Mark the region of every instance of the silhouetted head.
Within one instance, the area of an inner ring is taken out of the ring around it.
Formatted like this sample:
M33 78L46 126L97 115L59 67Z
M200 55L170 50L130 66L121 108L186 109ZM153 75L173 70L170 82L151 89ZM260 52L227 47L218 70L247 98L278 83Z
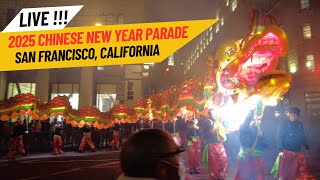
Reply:
M179 179L179 154L183 152L173 139L173 137L168 132L158 129L145 129L138 132L129 137L127 141L122 148L120 156L121 166L125 176L134 177L145 177L159 179L164 180L173 179L171 180Z

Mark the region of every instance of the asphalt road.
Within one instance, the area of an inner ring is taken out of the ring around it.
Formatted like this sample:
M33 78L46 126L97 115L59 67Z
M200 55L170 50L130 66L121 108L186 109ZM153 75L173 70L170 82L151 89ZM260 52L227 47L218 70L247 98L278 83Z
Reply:
M83 153L71 152L67 152L62 155L54 156L48 153L35 155L18 159L15 163L8 163L8 161L4 159L0 159L0 180L38 180L42 179L51 180L74 180L72 179L81 180L116 180L121 173L119 161L119 152L101 151L95 153L89 152ZM320 171L319 167L320 157L318 152L316 152L314 157L310 162L311 167L310 168L317 179L320 179ZM206 170L202 167L199 175L188 175L185 177L189 180L206 180L210 179ZM232 180L235 173L236 167L234 161L230 161L228 174L226 180ZM270 180L273 179L270 174L266 174L266 180ZM264 160L267 161L268 157ZM269 168L267 164L267 170Z
M66 153L62 156L54 156L46 155L49 157L36 156L32 158L23 158L23 159L13 163L4 162L0 163L0 179L4 178L4 180L31 180L36 179L61 180L66 179L73 180L71 179L84 180L93 179L97 180L101 179L106 180L115 180L121 173L120 169L119 164L118 152L105 152L78 154L75 152L69 152L71 153Z

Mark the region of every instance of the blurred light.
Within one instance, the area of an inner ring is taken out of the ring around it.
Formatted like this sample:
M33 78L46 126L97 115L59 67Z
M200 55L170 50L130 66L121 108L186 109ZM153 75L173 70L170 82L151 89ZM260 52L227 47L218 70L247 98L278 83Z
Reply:
M241 103L234 104L230 101L227 102L229 103L225 106L219 109L222 119L229 131L237 131L245 120L249 112L252 108L254 105L255 107L257 103L260 98L260 96L258 95L254 95L249 98L245 100L240 102ZM239 97L241 95L240 93Z
M104 70L104 67L99 66L98 65L97 70Z
M292 66L291 68L290 66L290 71L291 73L295 73L297 70L298 69L294 66Z
M168 66L174 66L174 54L173 54L169 56L168 61Z
M151 63L144 63L145 65L149 65L150 67L154 67L154 63L153 62Z
M276 83L276 80L273 78L271 80L270 78L270 83L273 87Z
M149 69L149 65L143 65L144 70L145 69Z
M286 82L285 87L289 87L290 85L291 84L287 83Z
M307 68L311 67L312 63L309 61L307 62L306 63L306 67L309 67Z
M142 72L142 75L145 77L149 75L149 73L147 72Z
M169 72L171 70L168 68L166 68L166 72Z
M96 23L95 26L102 26L102 24L98 23Z

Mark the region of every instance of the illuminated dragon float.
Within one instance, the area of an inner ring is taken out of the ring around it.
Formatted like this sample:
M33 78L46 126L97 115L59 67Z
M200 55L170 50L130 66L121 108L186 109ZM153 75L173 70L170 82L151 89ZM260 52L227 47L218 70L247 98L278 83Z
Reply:
M68 97L64 96L57 96L47 103L40 103L38 99L32 94L19 94L11 98L0 101L0 120L5 121L9 120L11 118L25 117L27 113L32 119L37 120L46 120L52 117L59 115L63 116L68 124L70 124L74 127L83 127L84 124L87 123L99 129L107 128L112 125L112 121L111 117L110 112L103 113L98 109L94 107L83 107L78 110L72 109ZM121 109L117 109L113 111L113 117L117 114L122 113Z
M250 33L248 39L242 39L229 43L221 49L217 51L215 59L220 61L218 68L217 67L217 62L209 58L209 61L215 69L209 72L216 79L213 84L218 88L213 88L213 98L215 106L222 106L226 104L230 98L236 103L244 101L254 95L259 95L266 104L275 105L278 99L289 90L291 80L291 76L283 71L276 69L280 57L286 54L288 44L285 32L278 26L277 26L274 18L270 16L265 16L263 20L264 24L263 26L256 26L255 23L258 16L256 11L252 11L250 16L252 20ZM269 24L267 23L269 19Z

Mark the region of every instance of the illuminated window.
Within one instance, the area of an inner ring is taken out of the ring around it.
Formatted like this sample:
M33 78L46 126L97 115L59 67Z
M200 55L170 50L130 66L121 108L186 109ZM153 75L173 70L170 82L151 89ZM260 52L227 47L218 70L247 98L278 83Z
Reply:
M219 24L216 24L216 33L220 32L219 31Z
M203 47L204 50L206 48L206 44L204 42Z
M309 8L309 0L300 0L301 9L305 9Z
M236 11L235 10L237 7L237 0L234 0L232 3L232 11Z
M174 54L172 54L168 59L168 66L174 66Z
M229 0L226 0L226 6L229 6Z
M203 47L200 48L200 53L204 52L203 51Z
M224 18L222 18L220 19L221 25L222 27L224 24Z
M209 39L207 39L206 43L208 46L209 42Z
M144 63L145 65L149 65L151 67L155 66L154 65L153 61L152 63Z
M303 26L303 29L304 39L311 39L312 35L311 31L311 27L310 24L307 24Z
M308 70L311 70L315 68L314 61L314 55L312 54L310 54L306 56L306 66Z
M297 71L297 67L295 66L291 66L290 68L290 72L293 73L295 73Z
M143 68L148 70L149 69L149 65L143 65Z
M117 92L116 94L117 85L115 84L97 84L96 99L96 106L101 112L105 112L110 110L116 103L117 105Z
M36 85L36 83L9 83L8 85L8 89L7 98L13 97L18 94L26 93L30 93L34 95L35 95Z
M295 73L298 69L298 59L296 51L293 49L292 49L288 51L287 55L288 65L288 69L290 73Z
M199 58L199 53L197 53L197 58Z
M52 84L51 100L52 98L59 96L67 96L69 99L70 105L71 103L72 108L77 109L78 109L79 101L79 84Z
M200 45L202 45L202 38L200 41Z
M212 31L212 26L210 26L209 31Z
M104 67L103 66L99 66L98 65L97 70L104 70Z
M212 41L213 37L213 33L211 33L210 36L210 41Z
M119 15L118 18L118 24L124 24L124 15Z

